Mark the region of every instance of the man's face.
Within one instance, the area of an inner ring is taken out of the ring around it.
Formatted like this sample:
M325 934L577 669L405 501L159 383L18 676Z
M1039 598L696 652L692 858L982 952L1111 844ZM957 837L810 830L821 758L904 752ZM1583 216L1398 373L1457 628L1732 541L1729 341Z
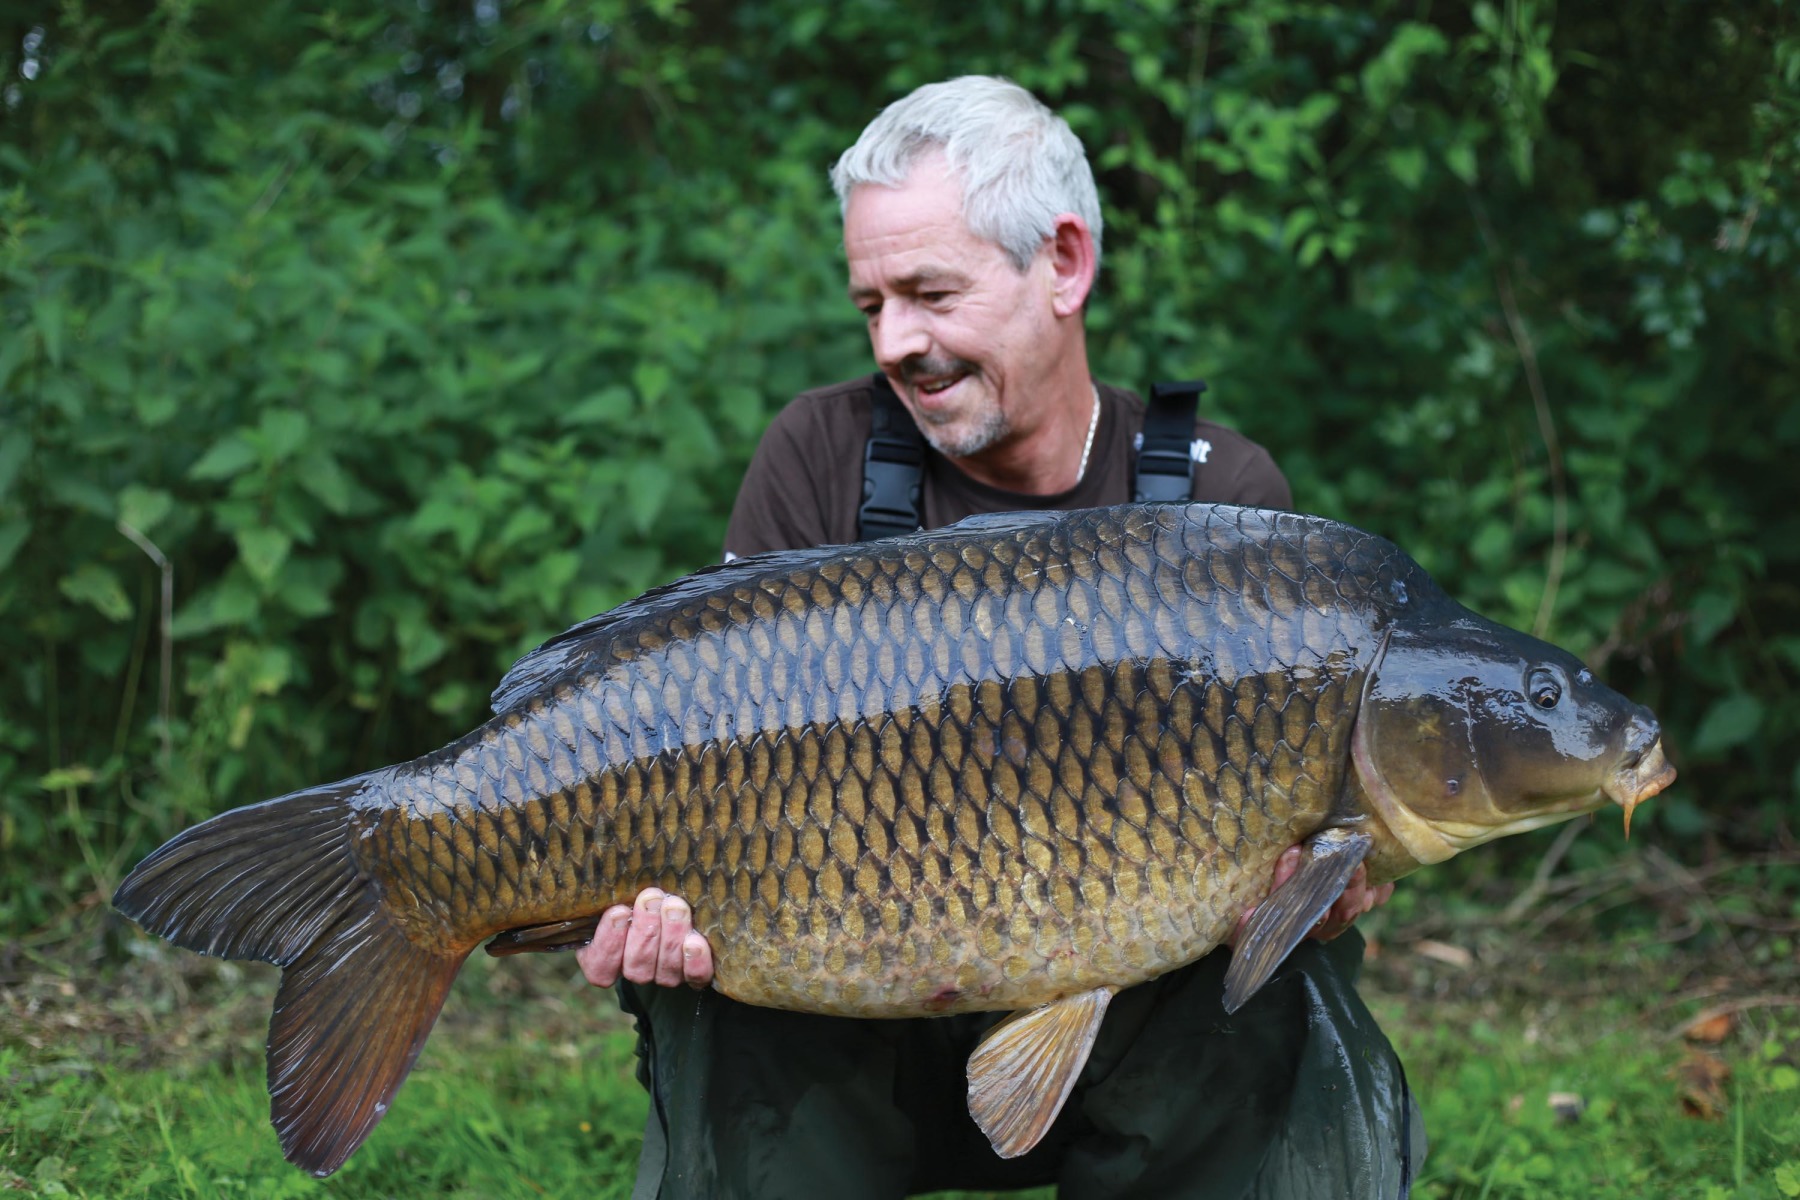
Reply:
M852 192L843 220L851 299L866 315L874 357L930 442L952 459L973 456L1019 431L1020 420L1030 420L1030 400L1056 358L1050 258L1041 251L1021 274L998 246L974 236L961 215L961 189L939 154L922 158L901 188L862 185Z

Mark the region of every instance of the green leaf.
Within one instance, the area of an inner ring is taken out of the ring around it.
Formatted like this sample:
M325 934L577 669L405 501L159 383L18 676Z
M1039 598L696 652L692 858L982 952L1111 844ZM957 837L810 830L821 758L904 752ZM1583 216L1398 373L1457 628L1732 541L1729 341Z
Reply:
M109 621L120 622L130 617L133 610L132 603L113 571L97 563L88 562L82 564L59 581L59 591L72 601L92 607Z
M180 403L174 395L150 393L140 393L133 397L133 405L139 418L146 427L154 428L165 424L180 411Z
M111 491L102 487L86 474L62 473L50 473L45 480L45 492L62 506L100 518L110 525L116 518L116 498Z
M1445 163L1454 176L1466 185L1474 186L1478 177L1478 165L1473 145L1467 141L1459 140L1450 144L1444 151Z
M130 360L106 353L84 353L76 356L73 363L83 374L93 381L101 392L122 396L129 396L134 390Z
M555 522L550 513L535 505L525 505L515 510L503 526L498 536L498 544L503 547L510 547L531 539L539 538L555 529Z
M646 406L654 406L667 392L672 380L672 374L667 366L659 362L643 362L636 366L632 373L633 384Z
M13 429L0 438L0 499L4 499L16 481L31 452L33 440L25 429Z
M188 471L189 477L196 480L223 480L241 473L258 461L258 454L240 434L232 433L214 443Z
M1791 1160L1776 1166L1774 1173L1774 1181L1777 1189L1783 1196L1791 1198L1800 1197L1800 1161Z
M272 410L263 415L259 431L273 461L285 461L295 455L304 444L310 430L310 423L304 414L290 410Z
M1489 568L1499 567L1509 560L1513 545L1512 526L1500 520L1485 520L1478 526L1469 544L1470 553L1475 562Z
M292 675L293 657L284 646L264 645L247 652L241 664L245 681L254 693L260 695L274 695L284 688Z
M147 533L172 511L174 500L171 494L160 489L148 488L135 484L131 484L122 489L118 498L119 519L141 533Z
M464 497L435 496L424 503L410 521L411 530L418 536L427 537L440 532L450 532L460 554L465 556L472 552L480 537L484 522L481 512Z
M626 498L628 510L639 533L647 533L660 513L673 483L671 473L661 465L653 462L633 463L627 472Z
M1689 747L1691 753L1698 755L1715 754L1743 744L1756 736L1761 726L1764 710L1762 702L1750 693L1739 692L1728 696L1715 703L1702 721Z
M480 697L476 688L464 679L448 683L437 689L428 699L427 705L430 710L440 716L449 717L460 717L477 710Z
M1734 596L1721 590L1708 590L1700 593L1694 600L1692 611L1692 627L1695 644L1706 645L1736 618L1738 605Z
M274 594L279 603L290 612L305 619L326 616L332 609L332 591L342 579L344 572L342 565L336 559L290 556L280 571Z
M565 427L592 424L623 425L633 415L634 397L631 389L614 384L590 396L558 415L559 424Z
M45 355L53 366L61 367L65 319L65 309L61 297L45 296L40 298L33 304L33 318Z
M29 521L21 515L0 520L0 571L4 571L12 561L28 537L31 529Z
M33 346L31 339L24 337L0 338L0 389L4 389L20 366L28 357Z
M448 648L448 642L422 616L397 619L394 633L399 652L397 668L402 674L413 674L429 666L440 658Z
M525 381L540 372L549 357L545 352L536 351L513 357L505 361L496 373L496 384L502 387L509 387Z
M291 552L292 540L287 533L274 528L258 527L238 531L237 538L240 559L257 583L268 585Z
M218 628L240 626L255 617L261 605L256 592L242 574L234 573L213 586L202 590L186 603L179 606L172 620L172 636L179 640L194 637Z
M338 516L346 515L353 506L353 486L349 477L335 458L325 451L316 449L304 456L300 464L299 481L327 510Z
M1417 191L1423 181L1427 165L1427 158L1423 149L1415 145L1391 150L1384 156L1388 170L1395 180L1408 190Z
M38 781L38 787L48 791L58 791L69 788L86 786L93 783L97 775L91 767L80 764L73 764L68 766L54 769L41 776Z

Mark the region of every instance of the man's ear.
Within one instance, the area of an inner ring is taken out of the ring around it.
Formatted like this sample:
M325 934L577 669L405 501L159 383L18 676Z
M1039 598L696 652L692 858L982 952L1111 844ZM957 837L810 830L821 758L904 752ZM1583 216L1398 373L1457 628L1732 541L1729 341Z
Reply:
M1097 268L1097 261L1092 233L1082 218L1074 214L1064 213L1057 217L1049 247L1052 271L1051 279L1053 310L1057 317L1075 316L1081 312L1092 287Z

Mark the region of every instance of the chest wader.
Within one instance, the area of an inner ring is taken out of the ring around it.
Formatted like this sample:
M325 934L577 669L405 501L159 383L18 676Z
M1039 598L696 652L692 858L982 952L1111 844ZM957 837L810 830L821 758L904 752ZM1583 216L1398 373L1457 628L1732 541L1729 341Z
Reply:
M1062 1200L1405 1200L1426 1148L1423 1131L1398 1058L1354 989L1365 943L1355 929L1329 943L1304 942L1249 1004L1229 1016L1221 1006L1228 952L1216 953L1115 996L1072 1097L1042 1142L1021 1158L1001 1160L969 1116L965 1101L967 1056L1003 1012L901 1020L855 1020L743 1005L712 992L619 983L619 1002L638 1024L638 1077L651 1098L633 1200L887 1200L949 1188L1007 1189L1056 1184ZM882 375L877 374L858 525L864 539L912 532L922 525L925 441ZM1192 445L1196 402L1206 385L1196 382L1153 386L1133 476L1134 500L1185 503L1198 483Z

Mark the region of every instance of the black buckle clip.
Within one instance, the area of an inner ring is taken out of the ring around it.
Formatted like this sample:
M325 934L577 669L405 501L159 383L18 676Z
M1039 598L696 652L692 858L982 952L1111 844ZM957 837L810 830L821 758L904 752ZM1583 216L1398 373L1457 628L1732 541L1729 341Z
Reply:
M865 537L886 537L915 532L923 523L920 511L923 452L917 445L903 439L874 435L865 446L863 501L859 509L859 525Z

